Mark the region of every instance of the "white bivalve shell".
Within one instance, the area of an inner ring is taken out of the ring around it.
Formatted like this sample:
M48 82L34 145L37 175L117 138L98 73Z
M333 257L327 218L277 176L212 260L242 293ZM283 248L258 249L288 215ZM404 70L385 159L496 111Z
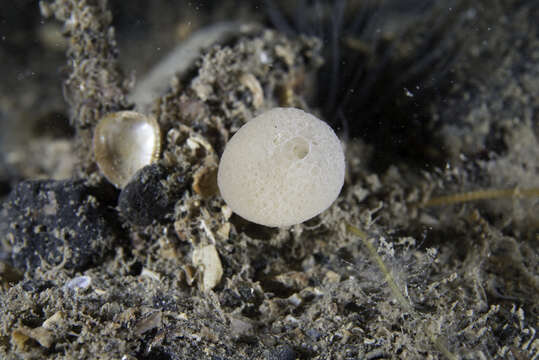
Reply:
M227 144L220 162L218 172L218 184L221 194L225 201L235 213L252 222L273 227L287 226L303 222L317 215L329 207L338 196L343 185L345 172L345 162L341 143L332 129L324 122L312 115L296 108L275 108L254 118L240 128Z
M94 132L94 152L97 164L105 177L118 188L123 188L137 171L145 166L150 164L157 160L159 156L161 144L160 130L157 121L153 118L134 111L122 111L107 114L99 120Z

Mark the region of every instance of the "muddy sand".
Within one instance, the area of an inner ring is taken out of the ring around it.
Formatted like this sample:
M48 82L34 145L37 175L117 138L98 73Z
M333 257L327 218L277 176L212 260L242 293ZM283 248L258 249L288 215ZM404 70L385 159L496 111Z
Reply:
M537 359L539 355L538 323L539 265L539 6L536 1L498 0L428 2L424 1L313 1L290 5L285 1L249 2L81 1L6 2L0 6L0 58L0 355L1 359ZM346 153L346 179L340 196L328 210L304 223L285 228L270 228L248 222L232 212L221 197L215 181L219 159L228 140L241 126L256 115L275 107L300 107L326 121L339 135ZM129 109L155 118L161 132L158 160L136 173L121 190L111 184L97 166L91 140L97 123L106 114Z

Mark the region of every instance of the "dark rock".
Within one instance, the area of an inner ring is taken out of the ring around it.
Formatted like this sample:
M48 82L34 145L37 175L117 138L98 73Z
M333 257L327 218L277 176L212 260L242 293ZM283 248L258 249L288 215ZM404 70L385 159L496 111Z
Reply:
M141 354L140 356L137 356L137 359L142 360L170 360L174 359L174 357L164 349L156 347L153 347L149 346L151 350L149 352Z
M12 249L11 258L14 266L22 270L31 271L45 262L53 266L62 265L64 269L83 270L99 262L112 247L117 227L114 223L113 203L103 199L108 189L87 186L82 180L41 180L20 182L9 195L5 204L4 211L7 227L4 231Z
M5 180L0 180L0 198L1 198L9 193L10 189L9 183Z
M295 360L297 355L295 351L291 346L287 345L282 345L284 346L279 346L275 349L271 351L270 352L267 357L268 360Z
M178 199L185 187L183 179L167 179L169 173L163 167L156 164L152 164L143 168L136 173L120 194L118 207L121 214L126 221L134 225L145 226L150 225L154 219L158 222L162 222L167 214L171 212L175 203Z

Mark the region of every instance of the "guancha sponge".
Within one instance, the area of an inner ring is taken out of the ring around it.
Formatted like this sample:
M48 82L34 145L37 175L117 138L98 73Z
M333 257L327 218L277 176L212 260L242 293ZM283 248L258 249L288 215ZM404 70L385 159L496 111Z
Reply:
M299 109L291 108L274 108L250 120L235 133L226 146L219 164L218 175L218 184L222 197L232 210L240 216L252 222L271 227L280 227L294 225L310 219L327 209L335 200L339 194L344 182L345 170L345 160L341 143L331 127L316 117Z

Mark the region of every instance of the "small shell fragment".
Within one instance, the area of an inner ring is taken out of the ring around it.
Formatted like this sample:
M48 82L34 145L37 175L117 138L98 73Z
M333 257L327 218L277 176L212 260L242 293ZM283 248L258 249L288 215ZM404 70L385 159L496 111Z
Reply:
M39 327L32 329L26 326L22 326L12 332L12 341L20 350L24 347L27 340L32 339L36 341L45 348L50 348L55 340L54 336L52 332L42 327Z
M137 322L133 330L136 335L139 336L150 330L161 327L162 325L162 311L157 311L142 319Z
M219 284L223 274L223 270L219 255L215 246L213 245L208 245L203 247L195 249L193 252L192 258L193 264L202 269L202 282L201 287L203 291L211 290L212 289Z
M218 192L217 179L217 166L213 165L202 167L195 172L193 176L193 191L204 198L207 198L212 196Z
M240 83L248 89L252 94L253 99L252 103L255 109L259 109L263 105L264 97L264 93L261 86L259 82L253 74L247 73L249 74L242 74L239 79Z
M192 286L195 280L196 272L196 270L193 266L186 264L183 268L185 275L185 280L188 286Z
M91 277L87 276L78 276L68 281L64 286L64 288L75 291L80 290L84 290L88 288L91 284L92 281Z
M59 327L63 322L65 317L65 315L62 311L58 311L55 313L47 319L42 323L42 327L46 329L51 330L55 328L55 327Z
M96 161L103 175L118 188L123 188L134 174L141 168L154 162L158 159L161 146L161 138L159 126L155 118L132 111L121 111L108 114L100 119L95 129L93 141Z
M157 272L150 270L146 268L143 268L141 273L140 276L149 278L150 279L157 281L161 281L161 277Z

